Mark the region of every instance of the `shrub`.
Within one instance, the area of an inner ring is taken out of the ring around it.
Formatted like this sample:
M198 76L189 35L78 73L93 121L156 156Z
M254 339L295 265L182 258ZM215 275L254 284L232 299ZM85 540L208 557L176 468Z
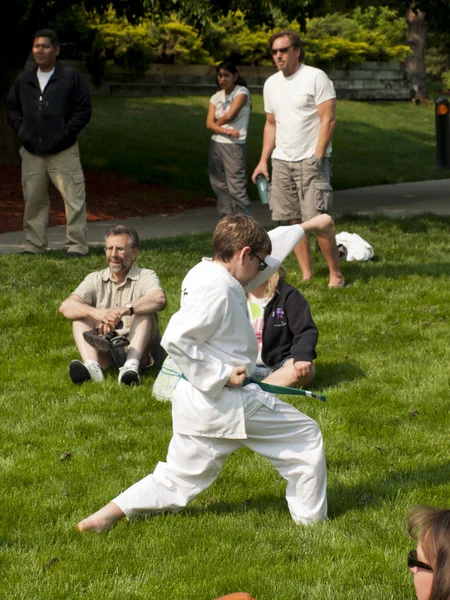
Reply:
M154 38L148 22L144 21L132 27L125 18L121 18L119 22L101 23L95 25L96 35L94 47L98 54L102 55L106 59L111 59L130 74L130 79L137 79L143 75L151 62L155 59L156 53L154 48L158 40Z
M158 41L156 50L157 62L166 62L178 64L212 64L213 61L211 56L203 46L203 41L198 33L192 26L180 21L174 12L169 17L165 18L159 25L152 24L151 28L155 37Z
M405 45L406 33L406 23L404 18L399 16L397 11L384 7L369 7L364 10L358 8L349 14L334 13L318 18L308 19L307 24L306 34L302 35L307 53L306 60L312 64L324 66L345 66L367 60L396 61L403 61L411 52L410 46Z
M368 44L364 42L354 42L335 36L319 39L310 38L306 36L304 40L305 54L305 63L315 66L328 69L331 67L346 67L352 64L358 64L362 63L367 59L368 49Z
M250 30L246 21L245 14L239 10L223 16L214 23L211 19L205 28L204 39L204 44L217 64L227 58L238 64L247 65L256 65L271 64L267 44L270 32L264 25Z
M81 45L69 44L67 48L79 52L80 56L69 56L73 58L83 58L97 81L102 78L105 62L109 59L126 70L129 78L137 78L143 75L151 62L205 64L218 63L228 57L238 64L249 65L271 65L272 61L267 43L274 30L289 28L299 32L304 42L307 63L326 69L361 63L366 60L401 61L412 51L404 44L406 33L406 22L395 10L385 7L369 7L364 10L358 8L347 14L337 13L307 20L305 32L301 33L298 21L289 22L279 9L272 8L267 20L274 28L270 28L266 25L250 26L245 13L239 9L215 18L204 14L196 26L186 20L182 13L173 12L166 16L151 15L132 26L125 17L118 17L112 8L101 15L77 8L61 13L56 27L66 39L78 39Z

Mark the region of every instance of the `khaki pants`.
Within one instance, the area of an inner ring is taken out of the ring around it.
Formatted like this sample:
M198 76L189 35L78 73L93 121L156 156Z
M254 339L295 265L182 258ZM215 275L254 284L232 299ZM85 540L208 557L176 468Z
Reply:
M48 248L48 236L47 232L50 200L48 191L49 177L63 197L67 222L66 241L67 251L88 254L85 191L84 177L79 157L78 144L73 146L57 154L41 156L31 154L24 148L19 149L22 159L22 188L25 201L24 222L24 228L26 239L25 250L35 253L43 253Z
M272 182L269 201L272 212L272 220L277 221L299 220L303 222L321 214L330 212L332 205L332 188L330 184L331 172L331 162L329 158L323 158L320 162L315 155L310 158L295 162L284 161L277 159L272 160Z

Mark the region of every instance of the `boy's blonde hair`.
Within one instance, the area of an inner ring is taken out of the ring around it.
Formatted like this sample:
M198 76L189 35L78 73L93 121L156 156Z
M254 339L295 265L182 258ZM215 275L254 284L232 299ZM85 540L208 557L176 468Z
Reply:
M264 228L254 219L247 215L239 214L231 217L227 216L222 218L218 223L213 233L212 248L212 256L213 260L219 260L223 262L229 262L237 252L247 246L254 252L269 255L272 250L272 246L270 238Z

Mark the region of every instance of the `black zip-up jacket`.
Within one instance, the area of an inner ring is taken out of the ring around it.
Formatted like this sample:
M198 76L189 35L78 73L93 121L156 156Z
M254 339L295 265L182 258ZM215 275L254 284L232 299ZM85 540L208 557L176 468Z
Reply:
M37 76L37 67L23 72L17 78L8 95L6 107L6 114L9 124L13 127L25 149L32 154L39 155L54 154L62 151L75 144L77 136L90 120L92 111L89 90L86 82L79 71L72 67L56 61L55 69L42 94L40 88Z
M312 362L317 355L315 349L318 339L318 330L312 318L308 302L298 290L281 279L274 296L264 310L264 324L262 336L262 360L267 367L274 369L278 368L283 361L291 355L295 361L303 361Z

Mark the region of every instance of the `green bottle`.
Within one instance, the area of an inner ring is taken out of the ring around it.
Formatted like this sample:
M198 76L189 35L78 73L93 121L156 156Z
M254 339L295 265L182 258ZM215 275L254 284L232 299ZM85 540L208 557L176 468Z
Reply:
M269 184L267 178L261 173L256 176L256 184L259 197L262 204L269 204Z

